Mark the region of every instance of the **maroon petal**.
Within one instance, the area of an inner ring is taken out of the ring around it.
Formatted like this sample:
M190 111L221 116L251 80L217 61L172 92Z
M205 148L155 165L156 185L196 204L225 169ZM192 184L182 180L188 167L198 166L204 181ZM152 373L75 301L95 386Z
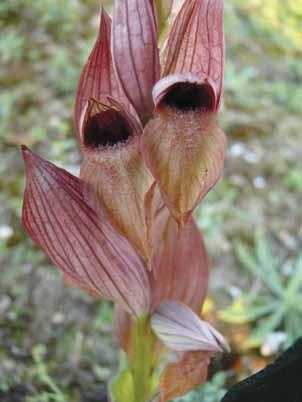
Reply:
M63 272L67 281L72 283L96 295L106 297L116 302L130 313L138 315L147 310L149 305L149 281L141 260L126 240L115 232L108 222L100 219L84 200L84 184L80 180L23 147L23 154L26 167L26 184L24 199L22 221L24 227L32 239Z
M188 352L184 354L179 362L167 364L160 378L160 393L154 402L168 402L175 398L185 395L194 388L202 384L206 381L208 370L208 366L210 362L211 354L210 352L198 351Z
M147 237L147 228L145 220L144 199L154 180L146 167L140 152L139 139L141 129L133 118L120 108L117 102L111 99L111 108L93 101L88 107L81 125L81 133L80 140L85 156L81 169L81 178L93 190L97 202L107 214L109 221L140 253L147 261L150 257L151 249Z
M220 178L222 174L226 152L226 136L219 127L217 123L216 113L201 113L199 109L194 110L182 110L168 106L161 109L147 124L141 138L141 149L146 164L150 170L160 189L163 200L181 227L188 222L194 209L203 199Z
M117 76L125 93L131 102L140 117L142 122L145 123L151 115L153 110L152 89L160 74L159 53L157 45L157 34L156 19L154 13L154 6L150 0L115 0L113 27L112 48L115 68Z
M120 102L129 107L129 102L122 90L117 80L113 69L113 65L111 53L111 19L104 9L102 7L100 22L100 26L97 39L86 64L83 70L79 81L76 98L75 111L75 120L78 136L80 132L80 122L82 114L88 100L92 98L99 100L103 100L108 94L120 100Z
M218 109L221 97L223 81L224 59L224 43L223 20L223 0L186 0L173 25L168 39L163 58L163 76L175 73L186 73L190 72L199 77L206 76L210 78L215 84L217 88L217 92L216 109Z
M179 231L176 223L172 217L168 216L167 211L163 210L161 214L156 217L154 225L157 233L161 233L157 237L157 242L155 246L155 255L153 259L152 270L153 277L151 281L152 291L152 305L154 309L162 301L167 299L181 301L187 305L199 315L206 295L208 285L209 265L209 261L202 236L194 221L191 219L183 229Z

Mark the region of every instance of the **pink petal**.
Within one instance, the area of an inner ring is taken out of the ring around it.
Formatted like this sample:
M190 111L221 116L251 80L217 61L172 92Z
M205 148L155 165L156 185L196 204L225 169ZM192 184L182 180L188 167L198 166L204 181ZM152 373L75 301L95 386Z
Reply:
M139 252L148 261L151 251L147 235L144 204L146 195L153 182L153 178L146 167L140 152L139 141L140 126L137 126L135 120L122 109L117 102L111 99L111 107L95 102L88 107L81 125L81 136L80 141L84 150L85 158L81 167L81 177L94 193L96 202L93 209L98 209L97 204L105 211L110 222Z
M132 351L131 336L131 331L132 323L131 316L124 310L117 305L115 305L115 322L116 336L119 344L124 351L129 355L131 355Z
M167 299L180 301L189 306L194 311L199 315L205 298L208 286L209 262L202 236L194 221L191 219L180 232L175 221L163 211L156 221L161 219L159 231L158 241L155 247L155 255L153 259L152 270L153 278L151 279L152 293L152 305L154 309L162 301ZM159 223L155 222L155 225Z
M89 99L92 98L99 100L103 100L108 95L115 97L127 107L129 107L129 102L121 89L114 73L110 46L111 38L111 19L104 9L102 7L100 22L100 26L97 39L86 64L83 70L79 81L76 98L75 111L75 120L78 136L80 133L80 120L84 109Z
M149 281L142 262L127 241L115 232L108 222L100 219L84 200L84 184L80 180L23 147L23 154L26 167L26 184L24 199L22 221L24 227L32 239L63 272L67 281L71 282L95 295L103 296L113 300L119 304L130 313L138 315L148 310L150 294Z
M226 152L226 137L217 124L216 113L202 113L198 110L178 110L172 107L164 107L147 123L141 138L141 149L145 162L158 185L163 199L176 221L182 226L189 220L194 210L220 178L222 174Z
M186 0L177 17L172 27L163 56L163 76L175 73L185 73L190 72L200 77L206 75L214 82L217 88L217 94L216 109L218 109L222 93L224 62L224 43L223 20L223 0Z
M185 353L179 362L167 364L160 378L160 394L154 402L167 402L175 398L185 395L194 388L202 384L206 381L208 370L208 366L210 362L211 354L210 352L197 351L193 352L189 352Z
M138 113L142 122L145 123L151 115L153 110L152 91L152 87L158 79L160 74L159 53L157 45L157 30L153 5L149 0L115 0L112 45L115 71L125 93Z
M222 352L230 348L220 333L214 329L211 325L206 322L201 320L189 307L182 303L174 301L164 301L158 305L152 317L151 322L153 330L166 346L172 350L181 352L192 351Z

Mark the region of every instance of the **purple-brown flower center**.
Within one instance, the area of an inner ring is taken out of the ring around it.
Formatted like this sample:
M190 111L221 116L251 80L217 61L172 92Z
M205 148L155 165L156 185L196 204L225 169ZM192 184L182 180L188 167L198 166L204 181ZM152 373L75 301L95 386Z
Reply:
M190 83L178 83L171 88L162 100L162 104L183 111L202 109L203 110L209 111L214 109L215 102L213 93L210 87L206 85L198 85Z
M107 110L98 113L90 117L85 126L84 131L84 142L85 146L93 149L101 147L108 147L127 142L132 133L132 129L127 121L122 115L122 114L115 110Z

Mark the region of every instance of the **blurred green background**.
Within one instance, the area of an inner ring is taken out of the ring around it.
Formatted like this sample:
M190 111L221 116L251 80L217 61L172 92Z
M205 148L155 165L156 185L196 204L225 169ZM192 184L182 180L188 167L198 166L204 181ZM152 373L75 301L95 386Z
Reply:
M302 333L302 263L298 256L301 252L302 196L302 0L225 0L226 61L224 106L221 115L221 123L229 139L229 153L224 177L197 212L196 217L205 237L213 263L210 294L205 307L205 316L224 333L232 345L233 354L213 363L208 384L180 401L218 402L228 386L237 380L261 368ZM0 6L0 254L0 402L101 402L106 400L105 384L118 363L112 308L109 302L96 302L80 291L64 287L58 272L26 236L20 223L24 174L19 145L25 143L46 158L74 173L78 172L81 157L76 144L72 119L75 90L81 69L93 44L97 28L99 4L94 0L1 0Z

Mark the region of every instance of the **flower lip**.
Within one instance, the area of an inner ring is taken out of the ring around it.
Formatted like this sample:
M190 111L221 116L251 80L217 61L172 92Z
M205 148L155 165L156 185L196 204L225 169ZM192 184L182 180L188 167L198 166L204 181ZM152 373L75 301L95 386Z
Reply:
M161 105L169 106L181 111L194 110L213 110L215 105L215 97L213 93L212 88L208 85L199 85L191 83L184 83L186 82L176 84L171 88L163 98L161 102Z
M122 114L116 110L112 109L101 111L91 116L86 122L83 128L83 138L85 147L94 150L103 147L111 147L128 141L132 134L132 130L130 125Z

